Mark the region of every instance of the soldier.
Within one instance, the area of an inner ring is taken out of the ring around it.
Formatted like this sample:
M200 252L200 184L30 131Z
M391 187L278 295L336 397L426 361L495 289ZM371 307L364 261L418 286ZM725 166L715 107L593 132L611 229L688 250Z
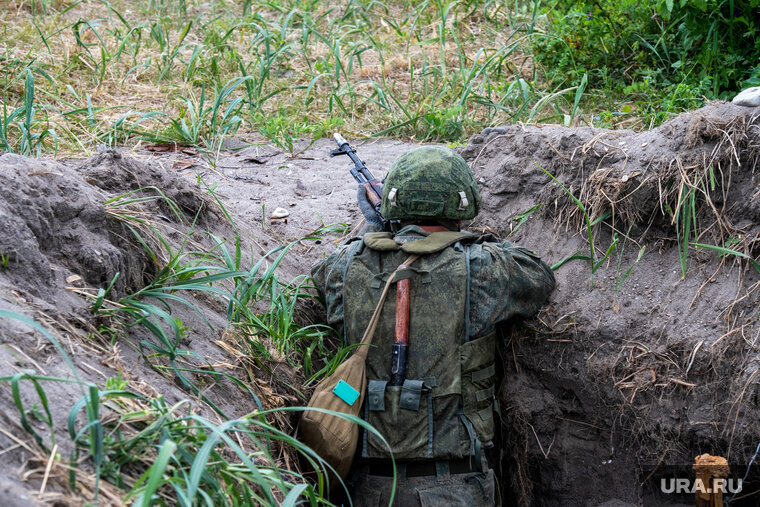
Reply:
M364 419L382 434L387 444L370 432L364 432L358 446L360 454L351 495L355 505L388 505L392 489L391 451L396 462L398 480L395 505L494 505L497 500L493 470L489 469L481 450L493 444L496 385L496 323L515 317L529 317L543 305L556 284L552 271L535 253L491 236L458 231L460 222L477 216L481 199L474 176L461 156L444 147L422 147L400 155L394 162L383 184L382 216L397 223L395 232L367 232L361 237L350 238L332 254L312 267L312 276L325 297L328 323L342 332L347 344L359 343L389 275L413 253L421 257L395 278L409 280L408 352L400 380L397 364L392 373L392 351L398 336L396 306L403 303L393 287L383 308L367 361L367 393L362 411ZM360 187L359 203L368 223L379 229L382 222Z

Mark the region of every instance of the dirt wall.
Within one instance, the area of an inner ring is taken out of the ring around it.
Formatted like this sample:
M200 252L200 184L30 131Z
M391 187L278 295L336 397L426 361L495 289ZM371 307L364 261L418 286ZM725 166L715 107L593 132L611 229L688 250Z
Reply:
M472 137L463 152L481 183L486 207L472 226L490 229L536 250L552 264L575 254L590 257L587 223L592 223L596 265L586 260L571 260L557 269L558 288L535 324L504 328L503 462L515 503L542 505L592 505L616 498L639 504L649 486L670 465L691 465L696 455L706 452L728 457L741 477L760 440L757 403L760 278L756 269L743 258L696 247L692 243L726 246L756 259L760 253L760 175L756 170L760 140L760 110L720 103L680 116L653 130L641 133L580 128L509 126ZM514 231L523 213L538 205L542 206ZM685 223L687 201L691 220ZM585 211L568 194L578 197Z

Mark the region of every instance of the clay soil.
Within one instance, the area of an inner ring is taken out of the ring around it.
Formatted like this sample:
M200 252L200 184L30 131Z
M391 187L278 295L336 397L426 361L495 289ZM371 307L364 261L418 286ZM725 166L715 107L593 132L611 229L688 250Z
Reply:
M689 467L700 453L728 457L732 477L743 476L760 440L758 397L760 330L760 275L748 258L760 257L760 110L716 102L645 133L551 126L511 126L484 131L459 150L472 167L483 193L484 208L468 229L489 232L536 250L551 265L576 256L555 269L559 284L550 301L533 321L502 325L501 434L489 456L499 472L505 505L671 505L694 498L660 494L659 481L674 466ZM275 247L303 237L328 224L345 224L345 231L295 244L279 268L280 278L286 281L306 272L347 233L361 224L347 158L330 159L331 139L298 146L295 156L249 140L231 140L213 164L196 154L148 151L145 147L102 152L83 160L33 160L10 154L0 154L0 252L6 260L0 272L0 308L33 317L53 333L74 360L80 378L100 385L121 373L132 390L172 401L193 397L174 379L158 373L132 345L145 337L139 327L128 329L129 339L100 337L91 296L120 273L109 297L114 300L141 288L156 275L156 264L106 202L121 194L156 195L155 188L177 204L184 221L161 199L136 203L132 211L148 218L177 246L193 226L198 247L205 245L203 231L228 239L238 230L253 262ZM0 387L0 497L4 506L57 502L76 505L89 498L68 491L64 467L54 465L42 496L39 492L48 460L22 426L8 382ZM66 378L73 376L59 353L42 335L16 320L3 319L0 328L0 377L26 372ZM225 307L209 297L191 298L211 325L183 306L171 310L191 331L184 346L220 370L243 379L244 359L225 346ZM252 388L270 406L301 404L308 393L287 388L305 377L283 359L261 374ZM73 384L45 384L62 453L66 457L66 417L82 394ZM394 158L414 145L388 140L355 141L361 156L379 177ZM203 392L230 416L241 417L256 407L231 384L214 380ZM38 401L32 385L23 385L20 395L27 407ZM319 308L303 307L303 323L319 320ZM718 245L738 252L727 256L692 243ZM760 481L749 482L740 496L760 489ZM270 218L277 207L289 211L285 219ZM291 432L294 422L284 417L276 423ZM589 228L593 235L594 262L590 258ZM105 485L116 503L120 491Z

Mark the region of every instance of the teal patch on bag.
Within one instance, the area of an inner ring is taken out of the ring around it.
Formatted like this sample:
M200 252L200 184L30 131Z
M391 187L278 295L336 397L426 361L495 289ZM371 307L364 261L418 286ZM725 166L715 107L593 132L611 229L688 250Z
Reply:
M358 398L360 393L350 385L343 380L340 380L333 389L333 393L350 406L352 406Z

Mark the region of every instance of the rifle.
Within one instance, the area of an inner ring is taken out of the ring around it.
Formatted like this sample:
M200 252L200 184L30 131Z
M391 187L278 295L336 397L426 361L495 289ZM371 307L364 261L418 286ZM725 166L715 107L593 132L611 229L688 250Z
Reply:
M375 209L381 218L383 225L383 229L387 229L389 222L381 215L380 210L382 199L382 182L371 173L364 162L357 156L356 151L338 132L333 135L333 136L339 148L330 151L330 157L343 155L347 155L355 165L351 170L351 174L358 183L364 187L367 198L370 203Z
M410 302L410 279L406 278L397 282L395 335L391 353L391 385L402 385L406 377L407 365L407 352L409 341ZM382 199L382 184L380 180L374 177L365 164L356 154L355 149L338 133L334 133L334 138L339 148L330 151L330 157L342 155L347 155L354 164L351 173L355 180L364 187L368 201L374 206L383 223L383 229L396 225L398 221L389 221L382 217L380 210ZM399 270L409 266L402 265Z

